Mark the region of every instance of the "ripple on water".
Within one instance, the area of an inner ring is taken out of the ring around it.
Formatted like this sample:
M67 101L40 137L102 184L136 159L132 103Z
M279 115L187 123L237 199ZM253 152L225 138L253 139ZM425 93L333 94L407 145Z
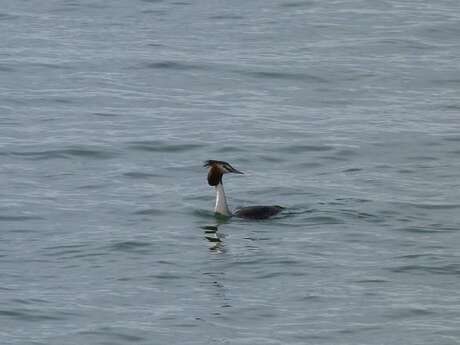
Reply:
M400 273L423 274L427 274L448 275L452 275L456 276L460 275L460 264L433 265L423 264L406 264L390 268L389 270L394 273Z
M129 172L123 173L123 176L135 179L147 179L159 177L164 177L164 175L157 174L144 172L136 171L131 171L133 172Z
M154 245L150 242L140 241L121 241L110 245L109 248L112 251L118 251L132 253L150 253L151 251L151 247Z
M156 152L170 152L168 153L177 152L183 152L195 150L205 146L202 144L194 144L190 143L176 144L167 143L160 141L133 141L128 144L130 148L141 151Z
M0 155L9 156L15 156L30 160L37 160L60 159L67 159L75 157L78 157L94 159L109 159L117 156L118 154L114 151L101 147L71 147L64 149L55 149L35 151L36 150L26 151L4 151L0 153Z
M133 214L138 215L156 215L163 214L166 212L163 210L151 208L146 208L148 209L143 209L135 211Z
M0 309L0 316L16 319L22 321L36 322L40 322L50 320L62 320L66 318L70 313L53 310L51 315L35 309L28 309L16 308L14 309Z
M0 215L0 221L18 222L32 220L43 220L44 218L39 216L31 215Z
M146 340L146 337L140 336L138 330L128 329L124 329L121 327L111 328L113 327L101 327L94 330L82 331L78 332L78 339L82 339L96 337L99 339L102 337L108 340L103 343L119 343L117 342L132 344L130 343L140 342ZM135 332L137 334L131 334Z
M330 151L334 149L334 147L329 145L321 145L301 144L296 144L294 145L290 145L279 148L279 151L284 152L292 153L313 152L319 152Z
M327 83L327 80L323 78L310 74L302 72L293 72L287 71L283 72L277 71L241 71L240 73L245 75L259 79L268 79L277 80L296 81L306 82L321 83Z
M144 64L143 67L151 69L171 70L176 71L185 71L204 70L208 69L208 67L204 65L202 65L190 63L178 61L171 61L167 60L169 61L150 62Z

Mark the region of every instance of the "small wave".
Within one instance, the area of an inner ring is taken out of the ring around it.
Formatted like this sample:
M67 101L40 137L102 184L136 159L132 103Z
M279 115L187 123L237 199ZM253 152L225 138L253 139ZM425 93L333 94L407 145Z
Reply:
M329 224L342 224L344 223L343 220L337 218L332 216L312 216L314 217L309 217L305 218L305 219L309 226L310 225Z
M0 20L11 20L15 19L19 17L18 15L14 15L6 13L0 13Z
M95 115L93 116L108 117L117 117L121 115L116 113L102 112L95 112L91 114Z
M160 177L162 175L156 174L143 172L139 172L133 171L131 172L123 173L123 176L135 179L147 179L156 177Z
M287 2L280 4L280 7L285 8L294 8L309 7L313 5L314 5L314 1L304 1L300 2Z
M217 153L223 153L240 152L244 152L246 151L244 148L236 146L221 146L214 151Z
M380 284L389 282L390 281L385 279L379 278L373 278L369 279L366 279L356 280L353 282L360 284Z
M460 226L459 228L451 227L447 227L443 225L439 224L440 225L426 226L411 226L405 227L398 229L401 231L412 233L439 233L443 232L460 231Z
M152 243L148 242L134 241L121 241L123 242L118 242L111 245L110 244L110 249L115 251L130 252L143 252L141 251L149 252L148 248L152 246Z
M414 207L419 209L432 210L438 210L447 209L445 210L452 209L456 209L460 208L460 204L454 204L440 203L436 204L430 203L431 204L426 203L422 203L402 202L395 202L396 205Z
M206 66L190 63L175 61L161 61L159 62L155 62L145 63L144 67L152 69L158 69L175 70L179 71L198 70L207 70Z
M199 144L172 144L156 141L135 141L130 143L129 144L130 148L142 151L155 152L184 152L194 150L198 148L201 148L205 145Z
M391 318L394 319L409 318L414 317L423 316L435 314L435 312L431 310L423 308L402 308L398 307L400 308L395 308L389 312L386 313L386 316Z
M0 71L3 72L10 72L14 71L14 67L13 69L12 67L5 64L0 64Z
M333 146L327 145L312 145L299 144L295 145L291 145L280 148L279 150L285 152L293 153L310 152L321 152L333 150Z
M108 327L102 327L96 330L80 331L78 334L79 338L83 337L84 338L90 336L94 336L106 338L113 340L106 343L117 343L119 342L132 344L130 343L140 342L146 340L146 338L141 336L132 334L128 334L128 332L132 332L134 330L126 330L126 334L121 327L114 328ZM86 342L87 343L91 342Z
M76 147L74 148L60 149L37 151L8 151L0 153L1 155L22 157L26 159L35 160L62 159L67 159L73 157L79 157L99 159L107 159L112 158L116 156L115 152L100 148L80 148Z
M0 316L3 316L16 319L18 320L25 321L39 322L47 320L62 320L64 317L60 316L45 314L35 310L17 309L8 310L2 309L4 310L0 310ZM54 310L52 314L57 314ZM63 312L59 314L64 314Z
M270 79L282 80L295 81L300 81L320 83L325 83L328 81L320 77L305 73L301 72L296 73L290 72L265 71L245 71L243 74L257 78Z
M452 136L444 137L443 140L451 142L460 142L460 136L454 135Z
M349 168L341 171L344 172L349 173L352 172L359 172L363 170L362 168Z
M227 20L225 19L233 20L237 20L244 19L244 17L243 16L228 14L224 14L222 15L215 15L208 17L208 19L213 20Z
M39 216L25 215L0 215L0 221L18 221L37 220L42 220L45 219Z
M165 212L162 210L150 208L148 209L144 209L133 212L133 214L140 215L155 215L162 214Z
M430 265L411 264L409 265L402 265L395 267L390 268L389 270L394 273L407 273L424 274L428 273L432 274L447 275L453 275L458 276L460 273L460 264L451 264L438 266Z

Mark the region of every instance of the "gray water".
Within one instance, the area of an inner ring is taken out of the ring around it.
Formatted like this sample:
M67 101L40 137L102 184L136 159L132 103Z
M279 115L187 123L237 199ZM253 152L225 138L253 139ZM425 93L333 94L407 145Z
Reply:
M213 1L31 1L2 0L0 15L0 344L460 344L460 4L457 0ZM224 182L231 207L276 203L287 208L282 215L268 221L217 220L212 212L215 194L206 182L206 170L201 166L206 159L226 160L246 175L225 176Z

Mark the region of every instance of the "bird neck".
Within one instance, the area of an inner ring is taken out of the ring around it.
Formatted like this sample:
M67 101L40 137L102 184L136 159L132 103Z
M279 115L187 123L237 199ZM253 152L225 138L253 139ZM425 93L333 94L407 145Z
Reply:
M221 181L220 183L215 186L216 192L216 197L215 212L226 216L231 216L232 214L229 209L228 207L226 198L223 185Z

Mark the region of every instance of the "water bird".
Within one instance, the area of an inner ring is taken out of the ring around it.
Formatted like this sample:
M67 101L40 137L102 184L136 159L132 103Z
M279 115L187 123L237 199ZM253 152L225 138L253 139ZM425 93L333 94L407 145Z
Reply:
M215 160L207 160L204 165L208 170L207 180L209 185L215 187L216 193L216 201L214 211L217 214L229 217L234 216L249 219L266 219L276 215L282 211L283 207L277 205L271 206L253 206L241 208L238 209L233 213L229 210L223 185L222 179L223 175L229 173L242 174L244 173L234 168L227 162Z

